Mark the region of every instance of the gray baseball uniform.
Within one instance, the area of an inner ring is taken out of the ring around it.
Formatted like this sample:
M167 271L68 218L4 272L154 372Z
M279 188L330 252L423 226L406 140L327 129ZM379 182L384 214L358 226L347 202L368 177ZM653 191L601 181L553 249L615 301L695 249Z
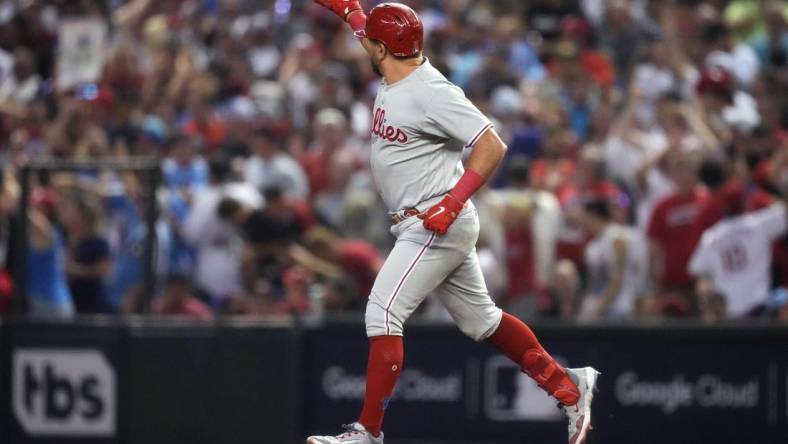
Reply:
M440 201L453 187L464 172L461 160L463 149L474 145L485 131L492 127L491 123L465 96L461 89L453 85L427 61L404 79L390 85L383 82L377 95L374 108L371 160L372 175L389 212L396 213L412 208L424 211ZM479 230L476 208L469 202L445 235L438 235L423 228L420 218L410 217L392 227L391 232L398 239L377 277L370 296L366 313L367 336L402 335L404 322L430 293L434 293L446 307L462 332L476 340L484 340L496 330L502 315L489 296L482 275L475 248Z

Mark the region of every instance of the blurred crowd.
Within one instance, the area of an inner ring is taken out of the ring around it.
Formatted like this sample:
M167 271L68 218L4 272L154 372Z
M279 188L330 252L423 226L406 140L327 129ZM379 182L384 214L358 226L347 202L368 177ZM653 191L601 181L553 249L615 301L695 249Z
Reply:
M8 0L0 3L0 270L0 313L13 306L14 272L24 265L29 313L65 317L76 314L149 312L205 319L226 315L319 317L327 313L362 312L374 278L394 240L368 168L371 107L379 83L364 52L344 22L307 0ZM425 22L426 56L492 120L510 150L494 181L474 198L483 226L477 247L490 293L501 306L526 319L628 320L674 317L706 320L772 318L788 321L788 237L784 202L788 181L788 2L769 0L409 0ZM162 184L156 192L155 295L145 295L146 194L152 179L142 172L99 168L35 171L29 179L31 194L28 215L19 215L20 171L31 159L125 159L139 156L160 158ZM419 314L428 319L448 319L440 306L428 301ZM26 217L26 240L16 234ZM19 249L26 249L26 264L19 264Z

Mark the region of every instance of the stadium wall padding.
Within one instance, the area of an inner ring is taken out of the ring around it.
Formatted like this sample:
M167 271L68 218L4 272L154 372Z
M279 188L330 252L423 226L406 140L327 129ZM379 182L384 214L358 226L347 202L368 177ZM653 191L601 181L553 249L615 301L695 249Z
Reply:
M97 443L106 444L295 444L309 433L338 431L338 425L354 421L363 399L366 344L363 325L357 322L330 323L317 327L221 322L210 324L96 318L72 324L11 319L0 323L0 443L23 444ZM548 350L567 365L591 364L603 371L594 408L595 431L589 443L788 443L788 327L758 326L599 326L537 325L533 327ZM405 368L386 419L387 443L496 443L546 444L565 441L565 424L560 410L525 375L488 345L474 343L449 326L410 324L407 331Z

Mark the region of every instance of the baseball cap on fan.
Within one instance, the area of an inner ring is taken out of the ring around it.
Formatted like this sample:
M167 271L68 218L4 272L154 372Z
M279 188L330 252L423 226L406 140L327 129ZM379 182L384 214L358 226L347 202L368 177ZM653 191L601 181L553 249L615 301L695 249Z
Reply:
M365 29L357 31L354 35L382 42L392 54L398 57L407 57L416 55L423 50L424 32L423 23L414 10L408 6L400 3L382 3L371 10L368 16Z

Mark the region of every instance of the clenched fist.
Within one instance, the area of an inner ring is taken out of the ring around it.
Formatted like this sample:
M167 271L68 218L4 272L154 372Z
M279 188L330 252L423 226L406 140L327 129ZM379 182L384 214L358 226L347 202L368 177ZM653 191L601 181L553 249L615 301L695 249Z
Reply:
M351 12L363 10L358 0L313 0L318 4L332 11L341 18L346 21Z
M446 234L449 228L456 219L464 206L464 204L449 194L447 194L439 203L429 209L424 213L420 214L418 217L423 220L423 227L440 235Z

